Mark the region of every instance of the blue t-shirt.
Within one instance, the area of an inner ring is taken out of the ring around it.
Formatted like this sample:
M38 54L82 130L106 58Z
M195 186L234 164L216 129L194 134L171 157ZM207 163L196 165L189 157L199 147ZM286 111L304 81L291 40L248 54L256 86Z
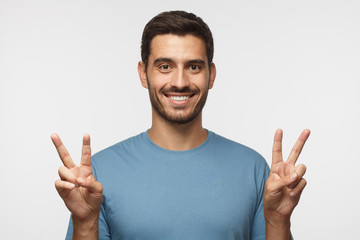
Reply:
M96 178L103 186L104 197L101 209L99 224L99 239L148 240L204 240L265 239L265 227L262 198L264 189L264 185L269 173L269 168L263 157L253 150L209 131L207 140L199 146L193 149L185 151L171 151L160 147L153 142L145 132L114 145L96 154L92 158L93 170ZM72 223L70 222L66 239L71 239L72 233Z

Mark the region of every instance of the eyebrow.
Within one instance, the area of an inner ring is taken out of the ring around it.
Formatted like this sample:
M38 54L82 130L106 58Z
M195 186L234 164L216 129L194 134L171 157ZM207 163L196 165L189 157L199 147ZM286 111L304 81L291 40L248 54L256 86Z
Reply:
M154 63L155 64L157 64L161 62L167 62L174 63L175 61L173 59L169 58L159 58L155 60ZM192 59L194 60L190 60L185 63L189 64L198 64L205 65L205 61L201 59Z
M175 62L173 59L169 58L159 58L155 60L154 63L155 64L157 64L161 62L171 62L171 63Z
M191 60L186 63L190 64L196 64L205 65L205 61L201 59L193 59L195 60Z

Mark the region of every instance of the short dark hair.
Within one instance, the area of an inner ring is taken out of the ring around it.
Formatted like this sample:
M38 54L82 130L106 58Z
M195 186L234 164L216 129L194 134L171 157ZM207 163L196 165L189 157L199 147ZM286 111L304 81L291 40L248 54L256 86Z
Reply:
M212 34L207 24L199 17L194 14L183 11L167 11L159 14L150 20L145 27L143 32L141 46L141 56L142 60L145 64L145 67L147 67L150 50L151 41L155 36L165 34L173 34L181 36L184 36L188 34L193 35L200 38L205 42L208 64L211 65L213 57L214 47Z

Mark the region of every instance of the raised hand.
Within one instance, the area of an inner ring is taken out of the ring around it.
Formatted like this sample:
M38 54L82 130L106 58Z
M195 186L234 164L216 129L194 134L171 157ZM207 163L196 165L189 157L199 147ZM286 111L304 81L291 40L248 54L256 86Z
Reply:
M86 222L88 220L93 220L98 218L103 197L102 190L102 185L98 182L96 180L93 174L91 164L91 158L90 135L84 135L83 139L83 143L81 161L80 165L75 165L66 148L57 134L52 134L51 138L64 165L59 168L59 172L60 180L55 181L55 186L60 196L63 200L68 209L73 213L73 220Z
M295 144L287 160L283 162L282 151L282 137L283 135L282 130L278 129L275 134L273 147L271 171L265 186L263 199L264 207L264 213L266 222L275 225L279 223L280 225L287 222L290 226L290 217L294 209L298 203L302 192L306 185L306 181L303 177L307 168L303 164L295 165L304 145L310 134L310 130L307 129L303 131Z

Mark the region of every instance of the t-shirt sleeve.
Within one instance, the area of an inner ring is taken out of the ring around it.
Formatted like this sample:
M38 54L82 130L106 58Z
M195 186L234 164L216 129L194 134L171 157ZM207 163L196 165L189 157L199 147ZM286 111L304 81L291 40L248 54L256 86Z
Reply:
M67 232L66 235L65 240L71 240L72 238L73 233L73 229L72 220L70 216L70 219Z
M264 215L263 196L265 183L268 177L270 170L267 164L266 165L263 169L262 174L259 174L261 177L257 183L258 187L258 197L259 195L258 201L258 205L254 218L253 227L252 225L251 239L254 240L264 240L265 238L265 222Z
M111 238L110 231L107 222L105 218L104 209L103 205L102 204L101 209L99 221L99 239L102 240L110 240Z
M103 202L101 206L99 220L99 240L110 240L111 238L110 230L106 219L106 214L104 204L104 200L103 198ZM93 172L95 179L98 179L96 169L95 163L93 160L92 169L93 167ZM102 197L105 198L104 196Z

